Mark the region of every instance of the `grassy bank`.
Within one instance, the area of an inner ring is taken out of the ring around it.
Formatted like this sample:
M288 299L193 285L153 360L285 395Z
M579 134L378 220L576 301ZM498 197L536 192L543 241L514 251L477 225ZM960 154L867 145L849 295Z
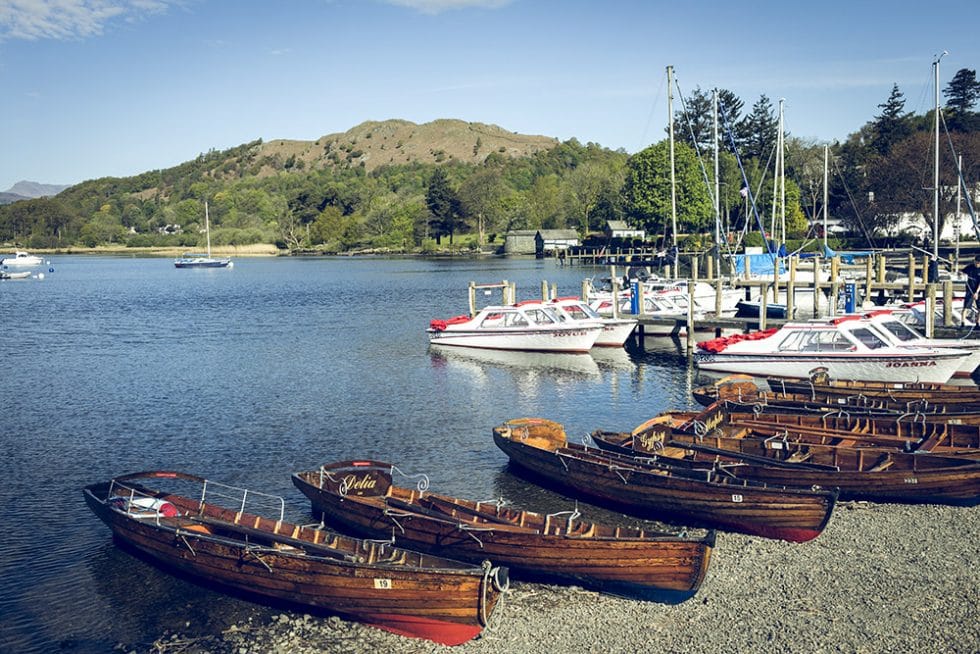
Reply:
M121 255L139 257L162 257L173 258L191 250L187 248L171 247L129 247L117 245L105 245L91 248L81 247L56 248L52 249L30 249L31 254L62 255ZM229 257L252 257L275 256L288 253L284 250L280 250L272 244L251 244L253 245L212 247L212 256Z

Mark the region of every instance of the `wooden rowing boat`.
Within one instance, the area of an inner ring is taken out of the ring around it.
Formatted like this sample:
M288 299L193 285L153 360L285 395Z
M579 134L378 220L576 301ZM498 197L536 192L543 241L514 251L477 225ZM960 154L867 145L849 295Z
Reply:
M850 415L845 412L813 414L763 414L741 411L737 406L727 402L718 402L700 411L676 411L664 412L634 429L632 433L655 432L662 431L668 426L672 433L682 432L697 437L713 432L722 432L726 435L733 435L808 444L882 448L907 452L926 453L980 459L980 426L959 423L952 419L923 416L880 416Z
M819 535L829 521L837 495L836 489L810 489L788 488L720 476L709 470L691 470L663 463L648 465L629 457L568 443L563 427L558 423L544 419L526 418L507 421L493 429L494 442L510 459L513 464L532 473L535 481L546 481L572 491L577 495L612 504L631 513L668 519L686 524L704 525L797 542L807 541Z
M114 538L154 562L198 581L256 598L327 611L396 633L450 645L465 643L481 632L498 601L507 570L486 564L478 566L398 548L388 543L365 541L283 521L283 499L225 485L180 472L156 471L130 474L84 487L87 506L111 528ZM266 517L244 511L247 506L275 507L274 517ZM233 497L235 509L222 508L214 501ZM153 489L142 484L153 481Z
M394 485L392 475L399 469L387 463L363 460L338 462L292 475L294 485L310 499L315 513L322 513L325 520L350 532L374 538L393 536L398 545L469 561L489 559L529 578L569 582L609 593L670 603L686 600L698 590L707 569L715 538L714 531L698 538L634 528L612 526L581 520L577 509L548 515L508 507L499 502L476 502L428 492L428 478L423 475L417 487L409 488Z
M980 462L966 457L955 457L919 452L909 452L893 446L877 446L850 434L811 436L804 430L796 432L781 427L749 426L701 415L703 421L678 424L671 420L651 421L631 432L622 433L602 431L592 432L592 438L601 447L616 452L660 459L681 460L695 467L712 467L733 477L801 487L816 485L840 488L841 498L899 502L935 502L973 505L980 501ZM703 427L691 429L692 423Z
M812 397L864 397L882 399L895 404L916 406L916 403L924 405L968 406L975 410L980 410L980 388L975 384L959 384L916 382L862 382L850 380L833 380L819 374L805 380L776 377L770 377L765 380L770 389L778 392L808 395Z
M961 392L957 401L952 393L950 402L942 402L938 396L913 399L901 394L891 398L886 394L863 394L852 388L853 392L838 392L815 386L804 391L797 392L801 387L787 384L784 389L766 390L761 388L750 378L743 376L731 376L713 384L694 389L693 396L701 405L707 406L717 401L725 401L736 411L772 414L781 413L842 413L872 417L921 416L929 418L954 419L963 424L980 425L980 404L971 403Z

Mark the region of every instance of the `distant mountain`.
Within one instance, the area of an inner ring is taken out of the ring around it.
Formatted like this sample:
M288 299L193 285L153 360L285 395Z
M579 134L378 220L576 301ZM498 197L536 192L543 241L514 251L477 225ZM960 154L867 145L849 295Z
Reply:
M62 185L46 184L29 181L20 181L15 184L5 192L0 192L0 204L7 204L26 199L54 196L70 186L68 185Z

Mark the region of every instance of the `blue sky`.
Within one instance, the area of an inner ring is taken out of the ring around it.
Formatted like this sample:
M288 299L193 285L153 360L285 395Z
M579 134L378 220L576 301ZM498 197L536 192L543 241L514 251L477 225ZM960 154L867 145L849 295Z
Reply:
M975 3L957 0L936 4L898 0L882 2L826 0L821 3L594 0L0 0L0 191L20 180L67 184L104 176L127 176L176 165L211 149L223 149L260 138L313 140L369 120L405 119L420 123L443 118L492 123L512 131L589 142L633 152L663 138L667 117L665 66L673 65L682 93L717 87L734 91L749 108L764 93L774 102L784 97L786 129L793 135L821 142L841 140L874 117L896 82L906 97L906 109L921 114L933 106L933 59L947 49L940 68L942 88L959 68L980 69Z

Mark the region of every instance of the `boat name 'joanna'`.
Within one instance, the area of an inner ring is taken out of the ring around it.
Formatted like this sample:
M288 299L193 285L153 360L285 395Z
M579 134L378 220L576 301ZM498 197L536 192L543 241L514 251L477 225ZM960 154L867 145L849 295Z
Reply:
M937 366L936 361L932 360L928 360L924 361L902 361L886 362L885 367L897 368L902 367L918 367Z

